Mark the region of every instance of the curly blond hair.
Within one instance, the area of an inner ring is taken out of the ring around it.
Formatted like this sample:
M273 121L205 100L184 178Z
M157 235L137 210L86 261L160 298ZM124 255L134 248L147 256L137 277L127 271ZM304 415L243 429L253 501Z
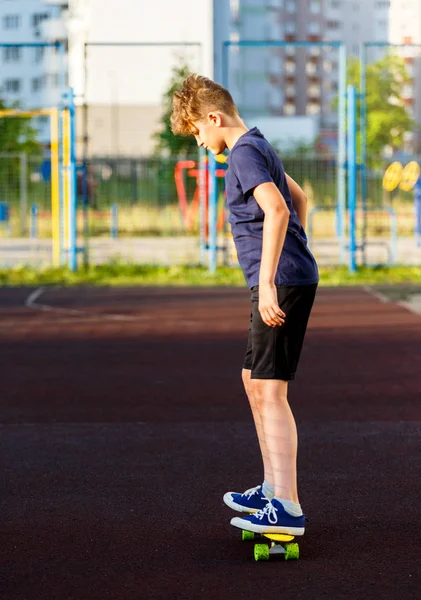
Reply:
M209 112L213 110L219 111L231 116L238 115L238 111L230 93L221 85L206 77L195 74L191 74L184 81L180 89L173 94L173 105L171 117L171 129L174 134L186 136L197 133L192 122L204 119Z

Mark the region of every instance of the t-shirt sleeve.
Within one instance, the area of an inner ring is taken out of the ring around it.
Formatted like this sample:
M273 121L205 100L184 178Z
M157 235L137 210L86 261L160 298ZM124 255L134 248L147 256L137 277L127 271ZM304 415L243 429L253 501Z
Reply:
M268 168L267 160L262 152L252 145L248 145L244 144L234 149L230 158L230 164L241 186L243 194L247 194L253 191L255 187L263 183L274 181L270 174Z

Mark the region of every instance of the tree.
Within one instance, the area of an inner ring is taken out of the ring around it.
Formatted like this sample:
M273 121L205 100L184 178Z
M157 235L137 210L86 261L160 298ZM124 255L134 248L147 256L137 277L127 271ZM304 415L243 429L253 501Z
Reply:
M31 119L28 117L22 117L18 116L14 117L13 116L0 118L0 152L14 154L24 152L34 154L40 154L42 149L41 145L36 141L37 131L31 124ZM0 98L0 110L14 109L19 110L19 104L14 104L8 107Z
M411 78L407 71L404 59L398 56L390 55L367 66L366 78L367 98L367 144L368 156L377 159L383 155L387 147L395 151L404 147L405 133L413 131L417 124L412 118L405 104L402 94L405 86L411 83ZM348 61L347 72L349 83L359 88L361 67L360 62L357 58L353 57ZM360 135L358 132L358 148L359 146Z
M184 80L190 73L188 65L181 59L179 65L173 68L168 90L164 94L162 99L163 105L163 115L161 121L161 127L159 131L153 134L153 139L156 140L155 154L160 155L168 155L175 158L197 154L197 146L193 136L184 137L174 135L171 130L170 118L172 110L172 102L173 94L181 85Z
M0 152L3 156L0 160L0 199L10 198L16 200L20 183L20 166L19 155L25 153L32 157L42 158L42 145L36 140L37 132L35 128L31 125L31 120L29 117L11 116L6 117L0 117ZM19 110L18 102L8 107L0 98L0 110L14 109Z

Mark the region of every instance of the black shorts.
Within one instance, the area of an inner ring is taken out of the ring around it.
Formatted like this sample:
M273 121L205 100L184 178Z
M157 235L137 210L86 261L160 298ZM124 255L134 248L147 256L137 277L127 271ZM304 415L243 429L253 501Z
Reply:
M287 381L294 379L298 364L309 318L317 289L317 284L302 286L277 286L278 302L280 307L286 315L284 325L276 327L271 327L265 324L258 310L259 286L253 287L251 291L252 308L246 353L243 368L251 370L251 379L279 379Z

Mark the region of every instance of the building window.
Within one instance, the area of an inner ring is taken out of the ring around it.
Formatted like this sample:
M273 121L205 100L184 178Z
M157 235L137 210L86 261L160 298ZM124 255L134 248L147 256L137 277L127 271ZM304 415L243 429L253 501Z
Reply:
M354 23L352 26L352 30L355 31L359 31L360 27L359 23Z
M316 74L317 72L317 65L311 62L307 62L306 67L306 73L311 76Z
M55 73L51 74L51 83L52 87L58 88L60 84L60 76L58 73Z
M321 56L321 48L316 46L314 46L310 48L310 56L315 57Z
M20 60L21 56L21 48L17 46L13 46L9 47L5 47L3 50L4 60L4 62L17 62Z
M45 47L41 46L34 48L34 61L37 63L41 62L43 60L45 53Z
M327 21L327 28L331 30L336 30L340 29L340 22L338 21Z
M379 27L384 28L388 26L388 21L386 20L379 20L378 23Z
M289 22L285 24L285 34L288 35L294 35L296 32L296 24L293 22Z
M320 86L314 84L309 86L307 92L309 97L316 98L320 97L321 92L320 91Z
M294 74L296 70L296 63L293 61L286 61L285 64L285 72L288 74Z
M32 91L35 92L36 92L42 89L43 85L43 77L41 76L42 77L37 77L32 79Z
M380 9L388 9L390 6L390 0L380 0L376 2L376 7Z
M296 91L296 86L292 84L288 84L285 89L285 92L286 96L291 97L295 97Z
M21 23L21 17L18 15L7 15L3 17L3 24L5 29L18 29Z
M21 89L21 81L18 79L9 79L4 81L4 90L7 92L14 93L18 93Z
M354 2L353 5L353 10L354 12L358 12L360 9L360 4L358 2Z
M360 47L359 44L355 43L353 44L352 45L352 54L356 56L358 56L360 51Z
M33 27L37 27L42 21L50 19L49 18L49 14L47 13L37 13L32 15L32 25Z
M295 0L288 0L285 7L287 12L293 14L291 13L295 13L296 9L296 4Z
M310 6L309 6L311 15L312 14L319 14L321 10L320 0L311 0L310 2Z
M285 115L292 116L296 114L296 108L295 104L290 103L286 103L284 107L284 111Z
M320 25L320 23L316 21L314 21L307 24L307 31L309 35L319 35L321 30Z
M339 0L331 0L331 8L336 9L340 8L341 5L341 1Z
M306 113L309 115L319 115L321 110L320 104L316 103L308 103L306 109Z

